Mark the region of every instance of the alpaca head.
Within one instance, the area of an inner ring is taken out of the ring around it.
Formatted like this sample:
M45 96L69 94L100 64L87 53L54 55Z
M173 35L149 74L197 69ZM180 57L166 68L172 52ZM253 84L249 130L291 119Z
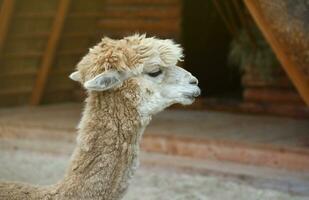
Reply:
M77 66L77 71L71 74L70 78L81 83L89 92L111 93L114 91L122 91L121 94L127 94L128 98L134 89L134 95L138 95L137 107L142 114L151 115L156 113L173 104L178 103L185 105L193 103L195 97L200 96L200 90L198 86L198 81L191 73L176 65L182 58L182 50L180 46L176 44L171 40L164 40L153 38L146 38L145 35L134 35L120 40L114 40L107 38L103 38L101 42L90 50L88 54L83 58Z

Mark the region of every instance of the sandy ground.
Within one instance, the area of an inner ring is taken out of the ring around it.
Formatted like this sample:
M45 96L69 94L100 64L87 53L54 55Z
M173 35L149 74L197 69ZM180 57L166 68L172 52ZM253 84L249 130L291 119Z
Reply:
M274 146L300 148L309 149L309 138L308 133L309 127L309 123L308 119L296 119L256 115L235 114L229 113L205 111L167 110L156 115L146 130L145 134L155 135L156 134L167 135L188 136L198 138L204 138L217 140L221 139L252 144L269 144ZM46 131L65 130L70 133L74 133L80 117L82 105L69 103L70 104L63 104L33 107L23 107L0 109L0 136L6 129L15 127L19 130L23 128L43 128L46 135Z
M297 174L282 172L277 169L264 171L255 166L230 166L225 163L218 163L213 165L206 160L202 160L194 164L187 158L170 156L163 162L158 162L161 157L154 158L147 153L142 159L142 165L138 170L124 200L309 200L309 174ZM15 113L10 109L0 111L0 180L19 181L42 185L53 184L62 177L74 145L75 140L74 127L78 122L80 109L76 109L76 105L72 105L71 109L60 107L50 107L17 109ZM193 112L189 115L181 111L164 112L155 119L146 134L153 134L167 130L166 134L176 133L180 135L190 133L194 136L198 137L206 133L211 138L228 137L232 140L243 140L249 142L266 143L275 140L274 144L292 146L303 144L308 132L308 122L303 120L296 120L258 117L238 116L228 114ZM185 170L174 164L176 160L190 170ZM206 165L208 171L200 170ZM146 157L148 164L143 164ZM251 139L252 134L258 136ZM214 173L207 172L211 169ZM190 127L194 127L194 133ZM232 171L235 175L231 176Z
M124 200L308 200L309 197L303 197L283 192L267 189L260 189L238 181L234 181L226 177L200 174L196 173L191 173L179 170L174 170L169 168L141 166L136 175ZM69 158L68 154L43 153L31 151L14 149L1 149L0 154L0 180L4 180L30 182L34 184L47 185L55 182L61 178L63 174Z

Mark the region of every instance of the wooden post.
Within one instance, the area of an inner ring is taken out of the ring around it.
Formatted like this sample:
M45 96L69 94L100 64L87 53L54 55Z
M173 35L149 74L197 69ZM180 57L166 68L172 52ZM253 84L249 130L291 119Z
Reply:
M300 71L298 67L289 56L285 54L284 49L285 49L283 45L278 41L276 37L273 33L269 24L266 20L261 11L257 1L255 0L244 0L246 6L253 17L258 26L262 32L264 36L272 48L278 59L286 72L302 98L309 107L309 84L306 78L302 72Z
M37 78L34 85L30 102L31 105L36 105L40 104L48 77L52 63L54 59L57 46L63 27L70 3L70 0L60 0L59 5L53 24L50 35L48 39L45 51L42 58L42 62L37 74Z
M5 41L7 34L11 17L12 16L15 3L15 0L3 0L0 10L0 52L1 52L4 46Z

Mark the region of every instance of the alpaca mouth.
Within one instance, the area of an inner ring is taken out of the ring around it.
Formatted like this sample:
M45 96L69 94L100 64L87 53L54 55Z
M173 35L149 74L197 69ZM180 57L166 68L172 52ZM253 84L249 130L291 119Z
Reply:
M188 93L184 94L185 97L191 99L193 99L199 96L200 96L201 92L201 90L199 89L191 93Z

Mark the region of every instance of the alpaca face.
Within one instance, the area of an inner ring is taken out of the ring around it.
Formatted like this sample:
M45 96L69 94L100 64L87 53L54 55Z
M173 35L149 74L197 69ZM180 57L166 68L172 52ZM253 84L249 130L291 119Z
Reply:
M173 104L178 103L185 105L193 103L195 97L200 96L200 90L198 86L198 80L187 71L177 66L177 62L182 60L182 48L171 40L164 40L153 38L147 38L144 36L135 35L119 40L114 40L107 38L103 38L102 42L92 48L89 52L81 61L77 67L77 71L71 74L70 78L77 81L81 82L85 89L92 91L103 92L107 90L131 90L127 87L122 87L123 83L130 80L137 86L138 90L139 101L137 106L140 112L145 115L151 115L156 113Z
M142 74L135 78L139 84L142 92L142 99L141 103L140 108L141 113L146 114L155 114L161 111L167 107L173 104L179 103L184 105L188 105L194 102L195 98L201 94L200 89L198 86L198 80L190 73L182 68L175 66L164 67L157 65L153 66L145 66Z

